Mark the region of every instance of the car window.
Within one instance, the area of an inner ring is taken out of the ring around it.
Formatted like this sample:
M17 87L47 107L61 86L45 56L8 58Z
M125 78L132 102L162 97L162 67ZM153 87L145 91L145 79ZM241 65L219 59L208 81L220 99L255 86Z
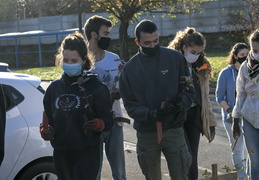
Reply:
M4 85L3 87L5 96L6 104L6 109L7 111L11 109L15 106L19 104L24 100L24 96L16 89L13 87L8 85Z

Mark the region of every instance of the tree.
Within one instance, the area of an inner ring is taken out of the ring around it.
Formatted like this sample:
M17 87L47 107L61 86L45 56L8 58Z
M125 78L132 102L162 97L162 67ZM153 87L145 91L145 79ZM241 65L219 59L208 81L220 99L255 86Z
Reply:
M15 10L14 10L17 5L15 4L17 3L16 0L10 0L8 1L4 0L0 0L1 7L0 8L0 21L11 21L16 19L16 14Z
M238 32L243 34L245 38L253 31L258 28L259 28L259 2L256 0L241 0L240 4L241 3L243 4L243 8L239 9L232 10L230 13L231 25L229 26L233 29L228 31L233 34L239 33Z
M88 2L93 2L94 4L92 7L94 12L100 8L110 13L111 17L115 23L119 21L120 22L119 27L119 37L121 49L120 57L127 61L129 59L128 46L128 31L129 23L135 21L140 14L144 12L148 12L152 15L156 13L161 13L173 15L194 12L192 11L196 10L200 3L205 0L88 0Z
M0 21L13 21L17 19L24 19L41 17L50 16L64 15L73 14L77 14L78 10L78 3L80 0L8 0L0 0L1 5L0 8ZM80 7L88 12L91 12L91 6L90 6L88 1L84 1L80 2Z

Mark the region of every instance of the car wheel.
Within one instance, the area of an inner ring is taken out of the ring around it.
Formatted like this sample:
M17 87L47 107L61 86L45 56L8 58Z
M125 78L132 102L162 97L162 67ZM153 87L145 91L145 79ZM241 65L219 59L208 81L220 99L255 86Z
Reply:
M21 180L56 180L58 179L56 174L54 164L50 162L41 162L43 163L39 163L32 166L23 173L18 179Z

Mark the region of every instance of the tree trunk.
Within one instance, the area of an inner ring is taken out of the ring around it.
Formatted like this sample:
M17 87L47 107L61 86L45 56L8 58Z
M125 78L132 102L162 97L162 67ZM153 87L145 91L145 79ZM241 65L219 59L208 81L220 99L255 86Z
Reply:
M42 17L42 7L43 3L42 0L38 0L38 17ZM24 17L24 19L25 19L25 18Z
M81 7L80 0L77 0L77 4L78 18L79 32L82 33L83 33L82 27L82 23L81 10L80 5Z
M128 33L129 21L121 20L121 22L119 26L119 33L120 49L120 56L124 61L128 61L129 60L128 43Z

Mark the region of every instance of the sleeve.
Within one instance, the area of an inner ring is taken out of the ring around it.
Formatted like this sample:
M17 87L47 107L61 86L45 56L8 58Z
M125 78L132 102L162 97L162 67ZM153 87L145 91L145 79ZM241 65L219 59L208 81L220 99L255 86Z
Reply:
M136 119L147 121L148 117L148 114L150 110L149 108L143 105L136 100L132 91L130 83L128 79L128 75L127 68L128 67L124 66L121 73L120 78L119 84L120 92L121 96L123 100L124 106L129 116L135 120Z
M195 90L192 78L190 76L190 72L188 67L187 62L184 57L184 59L181 59L182 65L181 64L180 79L180 89L178 93L178 97L180 94L180 97L182 101L183 108L184 110L188 110L191 106L192 102L195 100Z
M218 77L216 91L215 93L216 97L216 101L219 105L224 99L225 101L225 97L227 93L227 79L225 71L221 71Z
M110 129L113 124L112 107L110 100L110 94L107 86L103 84L101 84L99 88L99 89L95 95L94 101L94 109L96 116L96 118L99 118L103 120L105 124L104 132L105 131L111 130Z
M44 111L46 114L48 118L48 123L49 125L53 126L52 110L51 107L52 107L51 104L51 94L52 84L50 84L47 89L44 96L43 101Z
M232 113L232 117L235 118L239 118L243 115L241 115L241 111L242 107L247 95L246 96L245 88L245 84L246 80L244 76L244 71L246 67L246 63L243 63L240 68L237 76L236 89L237 93L236 98L236 102Z

